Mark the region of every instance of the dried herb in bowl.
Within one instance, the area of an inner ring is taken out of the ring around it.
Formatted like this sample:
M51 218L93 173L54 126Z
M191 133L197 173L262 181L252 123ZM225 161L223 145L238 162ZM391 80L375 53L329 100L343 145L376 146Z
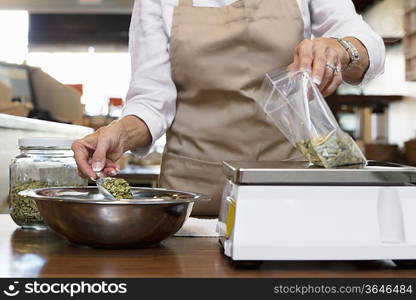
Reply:
M10 193L11 209L10 213L15 222L20 225L44 225L43 219L37 207L35 200L30 198L19 195L19 192L29 189L45 188L49 185L45 182L39 181L30 181L26 182L18 182L11 188Z
M105 180L105 181L102 185L105 189L109 191L116 199L132 199L133 197L131 192L131 188L127 181L125 179L119 178L109 178Z

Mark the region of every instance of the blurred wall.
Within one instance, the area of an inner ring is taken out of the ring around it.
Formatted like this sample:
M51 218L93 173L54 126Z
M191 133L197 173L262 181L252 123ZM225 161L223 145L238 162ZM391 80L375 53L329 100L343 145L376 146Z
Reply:
M405 2L406 0L383 0L376 4L363 15L365 19L371 26L374 30L380 34L385 37L402 37L404 34L404 20L403 18Z
M392 46L388 46L386 61L385 72L382 76L371 82L363 88L365 94L373 94L389 95L393 94L406 96L404 101L395 103L390 105L388 113L389 124L388 128L389 134L389 143L395 143L402 146L404 142L412 138L416 138L416 82L405 82L405 68L404 45L401 43ZM374 30L384 37L393 37L402 38L404 35L404 14L405 0L384 0L379 2L364 15L365 20L369 23Z
M56 119L62 122L76 124L82 124L83 111L80 98L81 98L81 94L73 88L65 85L61 83L39 68L30 68L30 70L33 88L36 98L37 108L48 112Z

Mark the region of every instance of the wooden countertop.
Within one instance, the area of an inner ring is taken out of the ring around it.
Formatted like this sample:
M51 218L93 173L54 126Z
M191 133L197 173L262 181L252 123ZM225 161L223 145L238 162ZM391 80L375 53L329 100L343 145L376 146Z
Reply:
M50 231L31 231L18 229L8 215L0 215L0 277L416 277L416 270L398 270L390 261L356 262L264 262L260 267L253 269L236 268L222 253L217 238L207 238L173 237L166 240L156 247L144 249L112 250L93 249L71 245L63 239Z

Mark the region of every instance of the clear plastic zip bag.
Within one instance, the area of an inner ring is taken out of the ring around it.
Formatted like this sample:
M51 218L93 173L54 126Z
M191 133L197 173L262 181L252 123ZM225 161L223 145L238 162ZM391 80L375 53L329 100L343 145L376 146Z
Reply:
M288 72L286 68L266 74L266 78L260 91L259 96L256 100L277 127L286 137L303 155L308 161L314 165L330 168L359 164L364 165L368 162L358 146L352 138L340 128L336 120L319 90L313 82L309 73L305 71Z

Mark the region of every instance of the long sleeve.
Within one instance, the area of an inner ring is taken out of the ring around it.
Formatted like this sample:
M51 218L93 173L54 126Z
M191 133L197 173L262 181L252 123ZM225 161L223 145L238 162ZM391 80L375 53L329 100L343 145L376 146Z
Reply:
M351 0L310 0L310 7L312 34L317 37L342 37L351 36L360 40L367 49L370 61L370 66L364 77L363 84L375 78L384 72L385 52L385 46L383 41L379 35L373 31L369 25L363 20L361 16L356 13L354 6Z
M126 104L123 110L123 116L130 115L134 115L140 118L145 122L149 129L152 137L153 143L165 133L173 121L176 111L176 103L177 91L171 77L171 73L170 58L168 50L169 39L163 19L162 6L159 0L135 0L130 28L130 41L129 45L131 56L132 71L130 84L126 99ZM137 149L136 152L141 155L146 155L151 147L144 149Z

